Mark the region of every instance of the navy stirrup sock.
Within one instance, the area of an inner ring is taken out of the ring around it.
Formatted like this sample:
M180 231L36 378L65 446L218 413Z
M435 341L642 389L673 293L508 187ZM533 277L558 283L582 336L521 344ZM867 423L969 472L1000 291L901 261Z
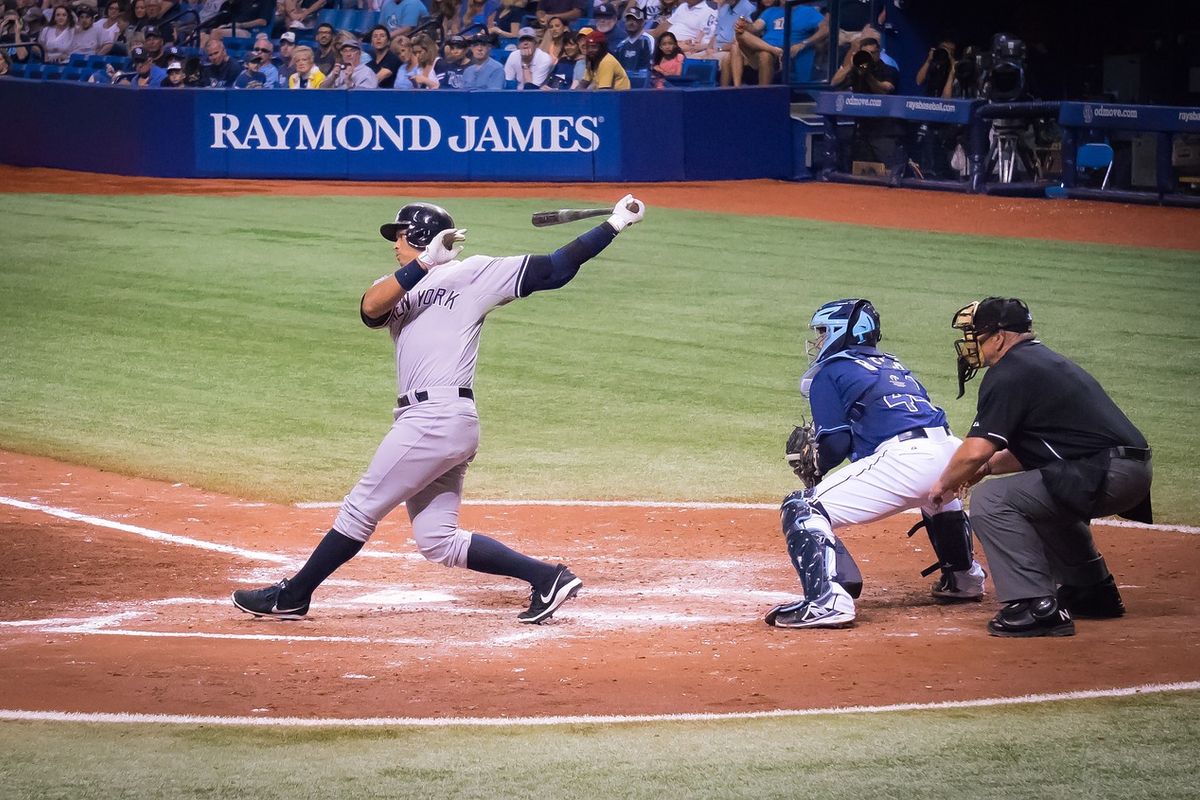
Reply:
M288 608L299 605L309 598L315 589L335 571L359 552L365 543L350 538L331 528L326 534L299 572L290 580L286 589L281 593L276 603L282 608Z
M557 567L524 555L489 537L473 532L467 554L467 568L473 571L518 578L536 586L544 586L553 580Z

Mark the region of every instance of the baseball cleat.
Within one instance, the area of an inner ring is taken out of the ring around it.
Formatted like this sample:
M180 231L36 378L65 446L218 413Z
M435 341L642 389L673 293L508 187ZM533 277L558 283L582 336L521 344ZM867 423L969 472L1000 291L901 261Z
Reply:
M1008 602L987 625L989 635L1001 637L1040 637L1044 636L1059 637L1072 636L1075 632L1075 626L1070 614L1066 609L1060 606L1054 596Z
M536 587L532 588L529 608L517 616L521 623L537 624L549 619L558 608L568 600L576 596L583 582L565 566L559 564L554 578L547 591L543 593Z
M981 601L985 593L984 584L986 573L976 561L969 570L943 572L938 582L932 585L931 593L934 598L943 602L976 602Z
M260 617L267 616L282 619L302 619L309 611L309 599L305 599L302 604L292 608L279 608L277 601L281 592L288 587L288 581L284 578L279 583L257 589L236 590L231 595L232 603L242 611Z
M772 624L777 627L786 628L844 628L852 624L856 616L855 606L852 598L847 594L836 590L826 595L820 602L806 602L783 607L790 610L781 610L773 609L774 614Z

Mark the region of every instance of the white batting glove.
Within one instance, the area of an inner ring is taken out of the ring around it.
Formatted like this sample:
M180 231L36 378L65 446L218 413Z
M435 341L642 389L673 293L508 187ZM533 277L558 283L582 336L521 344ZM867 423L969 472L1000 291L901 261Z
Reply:
M645 203L634 198L632 194L627 194L614 206L613 213L607 220L619 234L625 228L641 221L644 217L646 208Z
M449 262L455 259L463 249L461 245L455 246L459 242L465 241L466 229L447 229L436 234L432 242L418 255L417 259L426 270Z

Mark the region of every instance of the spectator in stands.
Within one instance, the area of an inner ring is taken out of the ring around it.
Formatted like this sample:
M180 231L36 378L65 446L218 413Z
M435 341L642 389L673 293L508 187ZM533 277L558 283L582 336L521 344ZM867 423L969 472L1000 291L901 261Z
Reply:
M279 73L279 85L282 89L287 87L287 81L293 71L292 58L296 44L296 32L288 30L282 33L279 38L278 53L272 62Z
M379 19L381 24L385 26L389 32L398 30L406 34L410 33L421 19L429 12L422 0L384 0L379 10Z
M297 46L293 52L292 63L293 70L288 80L288 89L316 89L320 88L326 76L315 64L315 54L312 48L305 46Z
M465 0L462 11L458 33L469 34L485 30L488 18L492 16L499 7L499 0Z
M27 36L24 23L18 10L13 9L5 11L0 22L0 44L9 44L21 41L32 41ZM0 49L11 62L25 62L29 57L29 48L21 48L17 47Z
M586 63L584 82L588 90L627 90L632 87L627 73L614 56L607 51L607 37L600 30L593 30L581 36L584 56Z
M375 74L369 67L362 63L363 52L357 41L343 40L339 46L340 62L334 65L332 72L322 84L320 88L325 89L373 89L379 87Z
M397 31L392 31L389 37L389 48L399 61L400 65L404 65L410 60L411 54L410 48L411 42L410 38L406 35Z
M209 23L216 18L228 0L205 0L198 4L197 13L201 29L207 29L210 27Z
M705 0L686 0L672 12L668 20L669 25L668 30L675 35L681 49L686 56L696 58L712 57L708 55L711 43L715 42L717 13Z
M232 85L240 73L240 69L229 57L224 45L219 39L211 38L205 46L205 52L210 62L202 69L202 79L206 85L216 87L228 87Z
M74 35L74 27L75 21L73 12L63 4L54 8L51 19L51 25L43 28L38 36L38 41L43 49L43 62L57 64L67 62L71 51Z
M562 52L542 88L548 90L567 90L577 88L581 85L586 66L582 56L579 41L577 35L568 29L563 38Z
M139 88L149 88L158 87L166 77L166 73L162 68L155 65L147 52L143 47L134 47L131 51L131 64L134 72L118 73L110 63L105 67L111 81L115 84L127 84Z
M245 67L234 81L234 88L274 88L279 86L279 72L272 62L274 49L272 42L265 34L260 34L256 39L250 54L245 63Z
M644 29L654 38L654 32L660 21L661 11L661 0L628 0L625 7L626 13L635 8L641 11L643 15Z
M711 50L718 59L726 59L736 40L734 25L737 19L741 17L749 19L755 13L756 7L752 0L718 0L716 32Z
M275 16L276 0L231 0L228 8L214 19L219 25L211 30L211 35L220 38L231 35L236 36L258 28L264 28L270 26Z
M540 26L545 27L551 17L559 17L567 24L582 17L582 12L576 0L539 0L536 16Z
M616 6L607 1L596 6L593 11L594 29L603 33L610 42L622 37L623 30L617 30L618 14Z
M631 3L623 19L625 36L614 45L612 52L627 73L647 74L650 68L656 45L654 39L644 31L644 11Z
M463 72L463 89L499 90L504 88L504 69L496 60L491 57L491 50L496 40L489 34L480 34L472 40L470 49L473 64Z
M142 30L143 40L142 45L150 55L152 59L157 63L162 56L165 40L163 35L156 25L147 25Z
M330 0L283 0L283 6L278 27L288 30L311 30L316 24L317 14L329 5Z
M437 74L441 89L462 89L462 76L468 66L472 63L471 59L467 54L467 39L457 33L447 38L443 50L443 58L439 61L443 71Z
M441 34L440 38L444 40L448 36L461 32L461 18L459 0L430 0L429 10L437 27L440 28Z
M926 96L947 99L951 98L953 94L956 57L956 45L952 39L944 36L937 46L929 49L927 56L916 75L916 84L922 87Z
M184 88L186 85L184 67L181 61L176 60L169 63L166 69L167 76L160 85L165 88Z
M436 89L440 87L438 76L439 72L444 72L444 67L439 69L439 59L437 55L437 47L433 40L428 34L421 33L413 37L410 46L411 60L404 70L409 85L403 88L422 89ZM400 89L400 82L398 78L396 87Z
M112 45L106 44L100 28L94 24L95 20L95 9L82 3L76 9L77 24L75 28L69 53L77 53L87 55L106 54ZM100 48L105 48L102 54Z
M556 61L562 53L562 45L564 34L570 31L566 22L557 17L551 17L543 29L538 48L546 52Z
M0 77L8 75L10 68L10 64L6 53L4 50L0 50Z
M538 89L544 84L554 66L554 60L544 51L537 48L537 34L531 27L520 28L517 50L510 54L504 65L506 81L515 81L517 90Z
M685 57L673 33L667 31L659 37L652 62L652 80L651 85L655 88L665 88L667 77L677 77L681 75Z
M121 0L111 0L104 7L104 17L96 26L100 32L101 38L108 49L99 51L99 54L115 53L118 46L121 42L128 23L124 13L124 8Z
M662 33L670 29L670 18L682 3L682 0L658 0L659 9L656 22L652 25L647 21L647 28L651 35L657 40ZM650 15L647 13L648 21Z
M174 31L171 25L164 21L163 17L170 9L170 5L164 6L162 0L146 0L147 24L146 28L153 26L158 32L165 43L174 42Z
M742 86L747 68L753 72L759 85L767 85L771 83L782 55L783 31L783 11L778 0L759 0L758 8L747 18L742 17L734 20L735 47L731 49L729 57L722 63L720 81L722 86Z
M488 20L487 25L487 32L495 36L510 38L517 36L526 12L525 4L520 0L501 0L501 4ZM495 43L491 42L489 48Z
M330 23L321 22L316 29L315 40L317 46L314 57L314 63L325 75L329 74L338 59L338 55L334 40L334 28Z
M145 27L151 23L148 14L145 0L132 0L129 7L128 16L129 21L123 35L125 45L127 49L142 45L144 40L142 32Z
M376 74L378 88L385 89L393 89L396 73L400 66L400 61L392 52L390 48L390 41L388 28L381 24L375 26L370 32L369 39L371 50L371 56L365 64Z

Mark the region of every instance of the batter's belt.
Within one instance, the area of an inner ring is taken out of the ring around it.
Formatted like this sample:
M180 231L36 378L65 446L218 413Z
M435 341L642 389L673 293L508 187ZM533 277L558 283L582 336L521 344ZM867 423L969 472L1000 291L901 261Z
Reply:
M466 387L451 388L420 390L407 393L397 398L397 407L402 408L430 399L431 393L435 398L444 397L454 397L456 392L458 398L474 399L473 389Z

